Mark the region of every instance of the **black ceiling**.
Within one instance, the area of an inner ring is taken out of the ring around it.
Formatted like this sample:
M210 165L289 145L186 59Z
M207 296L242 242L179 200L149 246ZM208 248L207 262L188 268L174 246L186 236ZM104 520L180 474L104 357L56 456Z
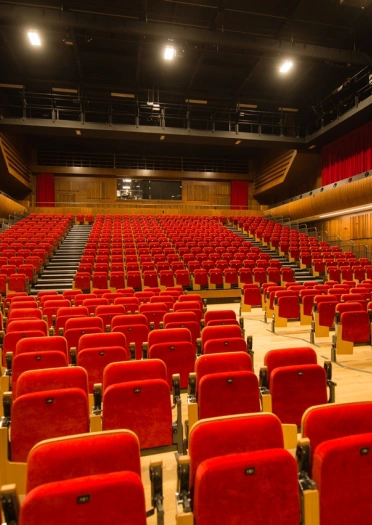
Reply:
M83 96L110 97L110 92L133 93L136 101L145 102L154 95L160 102L183 107L187 98L207 100L207 107L236 108L237 104L256 104L261 111L277 111L281 107L298 108L297 118L305 118L315 106L337 88L348 83L362 70L368 74L372 64L372 0L322 0L109 0L104 2L96 0L27 0L6 2L0 1L0 83L23 84L28 92L50 93L53 87L74 88ZM42 39L42 47L30 47L27 37L27 29L38 29ZM165 62L162 55L164 46L171 41L178 53L174 61ZM293 58L294 68L288 75L280 75L277 68L284 58Z

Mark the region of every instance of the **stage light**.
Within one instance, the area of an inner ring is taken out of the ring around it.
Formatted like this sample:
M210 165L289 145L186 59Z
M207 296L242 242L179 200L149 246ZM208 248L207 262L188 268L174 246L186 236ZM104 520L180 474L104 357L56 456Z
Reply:
M170 46L166 46L165 50L164 51L164 59L167 60L173 60L176 54L176 51L174 47Z
M40 37L37 31L33 30L27 33L29 39L31 44L34 46L41 46L41 42Z
M287 73L293 66L293 62L289 60L285 60L281 65L279 69L279 72L285 74L283 73Z

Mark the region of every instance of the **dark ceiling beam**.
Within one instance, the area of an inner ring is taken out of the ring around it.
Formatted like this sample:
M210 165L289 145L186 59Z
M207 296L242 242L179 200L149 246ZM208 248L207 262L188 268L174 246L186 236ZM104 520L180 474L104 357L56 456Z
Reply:
M199 54L198 58L191 75L190 78L187 89L188 89L188 92L191 89L199 70L203 62L203 60L205 56L205 50L203 49Z
M139 84L141 68L142 61L143 47L143 42L139 42L137 53L136 68L135 82L136 88L137 89L139 88Z
M73 53L76 66L78 73L79 78L79 82L83 81L84 77L84 76L79 50L77 40L73 29L70 30L72 40L73 42Z
M217 10L213 17L210 27L211 31L212 30L220 29L223 33L223 14L225 7L225 1L223 0L219 0L218 3Z
M268 53L275 56L291 55L296 57L311 58L335 62L365 65L372 65L372 58L367 54L352 50L331 48L320 46L292 43L269 38L253 38L246 34L236 33L228 31L221 32L169 24L162 22L152 22L149 18L147 23L139 20L130 20L109 15L105 16L88 13L61 12L54 10L4 4L0 4L0 17L3 26L17 26L31 23L42 31L43 27L59 29L67 27L98 31L137 37L144 36L162 39L166 38L193 44L215 45L228 48L235 47L245 50L255 50L262 53Z
M18 70L18 72L24 75L24 69L19 59L19 55L14 51L14 47L10 42L5 30L3 28L0 32L1 37L4 43L6 50L8 54L11 58L13 62L16 66Z
M147 0L141 0L141 12L140 19L145 22L147 22Z

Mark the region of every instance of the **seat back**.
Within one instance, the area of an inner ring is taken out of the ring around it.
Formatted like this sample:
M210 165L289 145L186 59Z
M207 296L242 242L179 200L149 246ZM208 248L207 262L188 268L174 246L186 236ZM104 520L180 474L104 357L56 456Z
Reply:
M81 336L79 340L78 353L83 350L87 348L96 348L98 349L102 347L118 346L128 350L127 341L125 337L122 333L95 333L93 334L85 334Z
M203 349L206 342L211 339L223 339L241 337L242 335L240 327L235 325L223 325L221 326L209 326L204 328L201 333L202 347Z
M370 496L372 457L370 453L372 445L372 433L368 433L335 439L321 443L315 451L313 461L313 477L319 491L320 503L320 523L363 523L365 517L372 514L372 502ZM342 479L339 490L335 490L335 485Z
M61 389L72 388L79 388L88 394L88 379L86 371L80 367L67 367L65 368L53 368L41 370L32 370L24 372L18 379L17 384L16 397L33 393L38 392Z
M268 376L268 385L270 385L270 378L274 369L278 367L308 364L317 364L317 353L310 347L298 347L296 348L292 348L273 350L266 353L264 359L264 364L267 368Z
M247 352L247 344L245 340L241 337L234 337L230 338L208 339L203 347L203 355L220 353L233 352Z
M310 472L314 453L317 448L323 442L357 434L364 434L372 432L372 401L361 402L338 404L330 404L318 406L314 406L305 411L302 418L301 429L301 437L310 439Z
M138 436L141 449L160 447L171 445L173 440L172 419L172 413L168 382L162 379L150 379L138 380L133 377L131 381L111 385L104 390L103 399L103 406L102 429L107 430L126 428L132 431ZM106 368L105 373L108 368L119 364L117 363Z
M108 525L118 519L122 525L146 525L146 512L143 486L139 474L129 471L118 472L88 476L39 486L26 497L20 515L20 525L37 525L44 521L51 525L61 525L72 522L77 523L92 523L96 522L102 525ZM82 504L88 501L90 505Z
M369 315L366 311L351 311L341 313L340 319L342 327L342 338L343 340L355 343L362 343L371 344L371 329Z
M257 378L253 372L244 371L233 371L209 374L205 375L199 382L198 389L198 397L199 419L254 412L260 412L260 401L258 383Z
M26 462L28 453L35 444L43 440L74 434L85 433L89 431L89 418L88 401L86 393L81 388L68 388L64 389L35 392L17 397L12 406L12 415L11 426L12 430L11 449L11 461Z
M271 449L239 453L208 459L200 466L196 474L194 493L194 516L198 525L223 525L227 523L243 523L247 525L265 525L269 523L280 523L280 525L293 525L299 523L301 514L298 493L298 479L296 461L287 450L279 449ZM229 490L226 498L226 485L227 479Z
M27 472L27 492L38 486L53 482L78 478L89 475L107 474L111 472L128 471L134 472L140 475L141 471L138 438L128 430L118 430L114 431L91 433L54 439L38 443L31 451L28 459Z
M190 331L186 328L174 328L176 329L158 330L154 330L149 333L148 340L148 346L150 349L153 344L168 342L185 341L191 342L191 335Z
M282 423L295 424L300 427L302 416L307 408L316 405L327 403L327 381L325 369L319 365L313 364L298 365L279 367L274 369L270 378L270 390L272 397L272 406L273 412L278 416Z
M252 361L250 356L245 352L231 352L227 353L219 353L203 355L198 358L195 364L196 382L196 391L198 391L199 383L202 377L208 374L213 374L234 371L248 371L252 372Z
M204 321L206 325L211 321L218 320L232 320L236 321L236 315L234 311L232 310L218 310L214 311L207 311L204 316Z
M157 343L150 346L148 354L149 359L160 359L165 363L167 370L167 379L170 390L172 387L172 374L180 374L180 387L184 389L187 388L189 374L194 371L194 368L196 356L195 346L189 341L176 341L174 342L169 342Z
M88 384L89 392L93 393L95 383L103 383L103 373L105 368L111 363L127 361L130 359L129 354L125 348L121 346L98 346L100 347L86 348L79 351L77 357L77 366L84 368L88 375Z
M149 360L131 361L120 363L113 363L107 366L104 371L103 382L103 392L109 387L115 384L139 380L158 379L167 380L167 372L165 364L162 360L155 359Z

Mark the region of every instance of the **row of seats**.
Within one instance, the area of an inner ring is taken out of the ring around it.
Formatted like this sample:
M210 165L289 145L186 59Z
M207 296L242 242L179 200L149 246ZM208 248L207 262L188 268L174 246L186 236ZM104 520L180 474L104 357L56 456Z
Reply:
M315 407L307 411L302 421L301 436L297 452L299 467L291 454L285 448L282 428L278 419L272 414L256 414L235 416L200 421L191 431L189 455L178 457L177 512L177 523L195 523L204 525L232 523L262 524L278 522L285 524L300 523L314 525L363 522L370 513L370 484L369 480L371 437L370 419L372 404L366 403ZM47 521L51 525L59 525L71 521L86 523L97 520L105 525L114 522L143 525L146 521L146 514L140 468L138 441L133 433L124 430L110 432L80 435L73 437L41 442L32 449L27 462L27 495L20 510L19 523L30 525ZM151 504L158 509L158 525L163 517L162 470L160 464L150 464L153 495ZM2 498L7 524L17 522L19 509L17 497L13 488L3 487Z

